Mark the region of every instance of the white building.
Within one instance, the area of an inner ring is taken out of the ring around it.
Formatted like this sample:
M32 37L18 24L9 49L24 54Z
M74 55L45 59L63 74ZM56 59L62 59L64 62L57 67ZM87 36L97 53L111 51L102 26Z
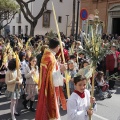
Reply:
M50 31L51 29L56 32L56 28L54 18L52 9L52 5L51 1L53 1L56 13L56 16L57 18L60 31L60 32L64 32L62 33L66 34L66 30L67 31L67 35L70 35L70 33L72 22L72 14L73 4L73 0L50 0L47 5L47 9L43 16L38 20L38 23L35 29L35 35L37 34L44 35L45 33ZM29 36L30 30L30 25L24 18L23 14L21 13L17 14L16 14L14 18L10 24L9 25L10 30L10 34L22 34L20 33L24 34L27 33ZM35 2L31 3L30 3L29 7L32 12L33 16L36 16L40 10L42 6L42 4L44 0L35 0ZM67 16L65 15L69 15L68 18L68 28L67 25ZM66 29L67 27L67 30Z

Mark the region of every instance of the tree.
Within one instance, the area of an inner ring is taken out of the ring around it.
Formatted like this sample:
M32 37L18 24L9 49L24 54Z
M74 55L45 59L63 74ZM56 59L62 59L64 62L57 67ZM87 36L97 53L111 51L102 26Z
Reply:
M75 12L76 4L76 0L73 0L73 13L72 22L71 35L74 35L75 23Z
M19 9L19 4L18 6L14 0L0 0L0 30L4 28L6 26L11 22L15 15L18 11ZM6 21L6 24L3 25L3 21Z
M25 19L27 20L31 27L30 32L30 36L34 36L34 31L36 26L38 22L38 20L43 14L46 9L47 4L49 0L44 0L43 4L42 2L42 7L37 15L38 16L33 16L29 8L29 3L34 2L36 1L34 0L29 0L26 2L23 0L16 0L17 2L20 6L20 8L23 14ZM41 5L41 2L40 3Z

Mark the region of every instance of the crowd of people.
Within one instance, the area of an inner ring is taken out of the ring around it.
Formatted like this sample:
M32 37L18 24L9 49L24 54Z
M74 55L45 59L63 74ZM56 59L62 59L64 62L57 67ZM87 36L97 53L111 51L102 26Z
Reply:
M85 43L81 44L80 40L76 41L73 36L67 37L61 33L63 51L65 58L66 64L63 64L62 54L60 48L60 44L57 38L47 39L48 34L44 35L46 36L38 35L31 38L26 35L15 36L11 35L6 38L0 38L0 94L1 94L4 83L7 87L5 93L6 97L12 101L10 107L12 120L16 120L15 116L19 116L20 115L17 110L18 104L18 100L21 96L23 100L22 104L24 108L36 113L35 120L46 120L50 119L55 118L59 120L60 119L59 108L60 103L62 104L62 108L66 109L63 103L66 104L66 99L68 99L67 104L67 108L68 120L77 120L80 118L83 120L87 120L88 116L93 114L93 109L89 109L91 103L93 104L93 108L96 109L96 104L94 96L90 98L90 94L92 86L91 87L92 80L91 82L92 75L86 79L81 71L85 69L89 72L89 67L91 63L90 59L86 55L83 51ZM103 34L102 39L103 45L102 43L101 50L106 44L110 44L109 53L105 56L101 62L97 64L95 80L98 86L100 86L101 91L103 92L114 89L115 84L115 80L110 80L108 84L106 81L106 78L111 75L117 72L120 74L120 40L118 36L113 37ZM69 86L69 90L71 95L69 99L68 98L66 90L67 88L65 75L65 71L70 74ZM38 95L38 101L36 111L33 107L36 95ZM17 70L16 59L15 53L17 53L19 57L19 70ZM28 106L28 102L30 102L30 106ZM61 96L64 95L65 97Z

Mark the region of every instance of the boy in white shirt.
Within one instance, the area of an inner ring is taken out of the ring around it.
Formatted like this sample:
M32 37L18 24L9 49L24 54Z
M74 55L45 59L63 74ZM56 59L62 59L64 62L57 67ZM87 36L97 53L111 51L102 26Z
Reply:
M82 78L82 76L80 75L76 76L78 77L74 77L75 91L73 92L68 100L67 105L67 110L68 120L88 120L88 116L93 114L93 109L90 109L90 105L92 102L93 106L94 110L96 106L95 99L94 97L90 97L90 92L86 89L84 88L86 88L86 84L87 82L86 78Z

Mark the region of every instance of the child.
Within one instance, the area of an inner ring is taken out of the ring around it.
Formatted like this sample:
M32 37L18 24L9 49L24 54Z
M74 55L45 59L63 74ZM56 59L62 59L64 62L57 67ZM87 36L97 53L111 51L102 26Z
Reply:
M39 74L37 65L36 64L37 61L35 57L30 57L29 61L29 65L26 67L25 71L26 85L26 91L28 96L26 98L23 102L24 108L27 109L28 109L27 103L28 103L30 99L30 110L33 112L35 112L35 108L34 110L33 105L35 99L35 95L36 95L38 90L37 87L37 83L35 82L35 78L38 78Z
M71 80L69 81L70 91L70 95L74 90L74 84L73 79L76 73L75 66L74 65L74 61L73 60L69 60L68 63L68 72L70 75L71 76Z
M32 54L31 50L26 50L26 58L25 59L27 64L29 64L29 60Z
M78 66L76 60L77 62L77 59L75 55L71 55L70 58L70 60L74 61L74 68L77 72L78 70Z
M23 79L23 85L25 89L25 81L26 83L25 74L25 69L27 65L26 60L25 62L26 54L24 52L20 52L19 54L20 64L21 62L21 66L20 70L21 68L21 72Z
M18 99L20 98L19 89L19 85L22 84L22 79L20 71L19 72L17 77L16 62L16 60L15 59L11 59L8 64L8 71L6 72L5 81L7 85L7 89L5 94L7 95L5 96L11 99L11 103L10 107L11 111L12 120L16 120L15 115L18 116L19 116L19 113L17 111Z
M78 55L78 57L79 69L82 67L82 64L85 59L85 57L84 53L80 52Z
M26 58L26 54L25 53L21 51L19 54L20 64L21 64L20 68L23 80L23 82L21 86L21 94L24 100L25 96L25 90L24 92L26 83L25 73L25 69L27 65L25 58Z
M98 85L99 86L100 86L103 92L107 91L109 89L109 85L104 81L104 73L101 71L99 71L96 77L96 81Z
M67 105L67 110L68 120L88 120L88 116L93 114L93 110L92 109L88 109L90 108L90 104L94 104L93 105L95 109L96 104L95 102L95 98L93 97L90 98L90 94L88 90L86 88L86 82L87 82L86 78L82 78L82 76L80 75L76 76L78 77L74 77L75 91L73 92L68 100Z
M86 89L88 89L90 92L91 88L91 84L89 83L91 83L90 79L92 76L93 75L89 72L91 71L89 63L87 60L84 60L81 67L83 67L79 70L79 74L86 77L87 78L87 82ZM87 76L87 74L88 74L88 75Z

